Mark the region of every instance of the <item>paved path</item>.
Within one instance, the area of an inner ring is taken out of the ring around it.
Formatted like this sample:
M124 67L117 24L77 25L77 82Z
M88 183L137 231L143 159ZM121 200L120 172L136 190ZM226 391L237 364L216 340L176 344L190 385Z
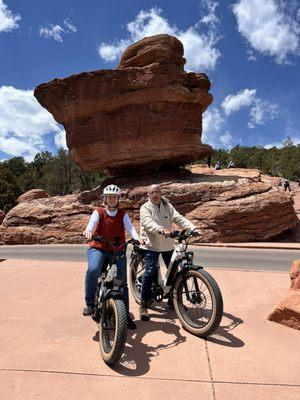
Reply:
M273 244L278 247L272 249L265 248L266 243L252 243L252 245L260 246L260 249L254 248L240 248L204 246L190 246L190 249L194 251L195 255L195 262L205 267L237 269L270 270L285 271L289 271L290 267L292 261L300 257L300 246L298 243L298 249L294 250L283 250L279 246L283 244ZM76 261L86 261L86 245L21 245L17 246L0 246L0 258L40 259L47 260ZM128 250L128 260L130 252Z
M125 353L119 366L113 369L105 365L99 355L97 326L91 319L82 317L82 291L85 262L69 262L29 260L9 260L0 262L0 294L1 298L0 319L0 387L1 399L10 400L57 399L61 400L124 399L150 399L167 396L171 399L199 398L209 400L245 399L300 400L300 367L299 358L300 338L299 331L268 321L266 317L281 298L289 286L289 277L287 272L248 271L210 270L220 285L224 299L224 316L218 331L207 340L200 339L189 334L182 329L174 313L161 306L152 311L152 319L149 323L138 321L138 330L129 333ZM131 301L131 311L137 316L137 306Z

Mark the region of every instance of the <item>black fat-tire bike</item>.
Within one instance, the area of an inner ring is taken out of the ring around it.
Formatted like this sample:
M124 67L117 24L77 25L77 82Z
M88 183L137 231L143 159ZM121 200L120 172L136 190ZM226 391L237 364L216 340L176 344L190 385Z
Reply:
M99 336L100 352L102 357L106 364L111 365L118 362L123 353L127 336L127 314L123 296L122 281L121 275L117 267L117 263L122 257L126 257L126 248L129 243L139 243L132 239L123 244L120 243L117 237L114 244L100 236L95 236L91 239L99 242L102 241L110 245L110 248L113 249L112 257L107 257L102 268L102 272L98 279L95 301L92 318L99 324ZM118 254L121 250L122 254Z
M193 252L187 250L190 238L199 234L192 231L188 233L184 230L171 232L170 237L177 239L178 244L175 248L164 278L162 278L160 266L158 263L158 269L152 285L152 300L160 302L168 298L170 306L173 304L177 315L183 327L189 332L199 337L205 338L213 333L218 327L221 321L223 313L223 301L221 292L214 278L200 266L193 264ZM144 271L143 259L143 252L138 245L134 245L131 257L131 261L129 271L129 283L133 297L138 304L140 304L141 298L141 290Z

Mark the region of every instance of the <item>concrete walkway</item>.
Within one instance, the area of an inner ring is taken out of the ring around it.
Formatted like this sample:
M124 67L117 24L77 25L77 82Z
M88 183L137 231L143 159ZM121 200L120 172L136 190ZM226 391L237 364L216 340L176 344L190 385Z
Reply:
M300 365L299 360L300 332L266 320L267 316L289 287L289 273L225 270L210 270L222 290L224 301L224 316L217 332L207 340L200 339L191 335L182 329L174 312L161 305L151 312L152 318L150 322L138 322L138 331L129 331L125 353L119 366L113 369L106 366L100 357L97 326L92 320L81 315L83 303L83 281L86 263L40 261L36 260L9 260L0 262L0 294L1 298L0 319L0 387L1 399L10 400L48 399L71 400L107 399L112 400L167 398L174 399L195 398L209 400L245 399L300 400ZM137 305L131 300L131 310L137 318L138 312Z

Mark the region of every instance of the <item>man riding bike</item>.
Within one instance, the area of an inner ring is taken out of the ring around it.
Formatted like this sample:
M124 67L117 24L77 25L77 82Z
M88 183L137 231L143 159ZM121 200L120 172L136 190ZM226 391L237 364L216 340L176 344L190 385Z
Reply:
M84 233L84 236L90 241L93 235L102 237L108 241L114 243L116 237L120 237L120 244L125 243L125 230L133 239L141 241L128 215L123 209L119 208L119 200L121 192L120 188L112 184L105 187L103 191L105 207L99 207L94 210ZM97 286L98 277L100 276L105 259L113 257L114 250L107 242L89 241L89 248L87 252L88 266L85 277L85 299L86 305L83 311L83 316L89 316L93 314L93 310ZM119 259L117 266L122 275L122 285L127 314L127 325L128 329L136 329L136 325L129 315L129 304L127 280L127 265L126 254L119 254L124 256Z
M162 191L160 185L152 185L149 189L148 194L149 198L147 202L141 206L140 213L140 234L143 245L143 260L145 271L143 277L141 294L140 319L147 322L150 318L147 308L151 301L151 286L157 270L159 255L161 254L167 268L172 256L174 244L173 239L169 238L172 223L175 223L183 229L195 230L197 227L177 212L177 211L166 198L162 196ZM168 305L172 305L172 299L169 299Z

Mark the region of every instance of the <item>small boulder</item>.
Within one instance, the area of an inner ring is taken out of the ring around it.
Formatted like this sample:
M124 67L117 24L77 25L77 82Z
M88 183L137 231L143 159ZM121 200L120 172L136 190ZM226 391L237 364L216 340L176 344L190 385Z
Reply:
M299 290L300 292L300 259L298 260L293 261L290 273L291 284L290 289L295 290Z
M268 319L272 321L280 323L287 326L295 329L300 330L300 291L290 290L287 294L284 299L280 301L269 316Z
M49 197L48 193L45 191L41 189L32 189L22 194L17 200L18 203L21 203L29 201L36 199L45 198Z
M289 292L285 296L277 305L272 312L268 317L269 320L280 323L292 328L300 330L300 260L293 261L290 273L291 284Z

